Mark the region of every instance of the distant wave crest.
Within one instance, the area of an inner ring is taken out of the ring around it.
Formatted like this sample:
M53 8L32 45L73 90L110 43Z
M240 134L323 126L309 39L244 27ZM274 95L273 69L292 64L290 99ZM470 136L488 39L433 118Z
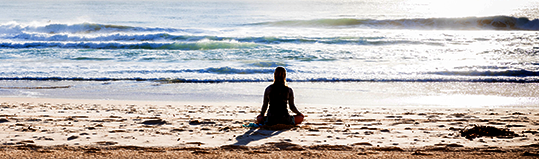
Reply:
M124 42L21 42L23 43L15 42L4 42L0 43L0 48L52 48L87 49L144 49L167 50L202 50L225 49L231 49L252 48L262 46L257 44L251 43L228 42L220 41L201 41L199 42L163 42L165 43L157 42L128 43Z
M183 30L168 28L158 28L140 27L117 25L91 23L87 22L74 24L55 24L55 23L39 25L30 25L22 24L11 22L12 23L0 24L0 33L12 33L31 32L35 33L58 34L66 33L69 34L77 34L100 33L123 32L134 32L132 31L141 32L153 32L157 31L170 32L181 31Z
M361 27L387 29L432 29L437 30L437 29L460 30L539 30L539 19L531 20L527 18L521 18L506 16L493 16L491 17L475 17L453 18L427 18L405 19L382 20L368 19L354 19L350 18L334 19L297 20L279 21L274 22L256 23L254 25L285 26L312 27Z

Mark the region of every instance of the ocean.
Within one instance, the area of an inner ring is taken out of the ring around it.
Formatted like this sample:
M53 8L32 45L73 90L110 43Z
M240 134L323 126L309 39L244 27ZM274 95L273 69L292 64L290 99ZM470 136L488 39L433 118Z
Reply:
M269 0L202 0L198 1L178 0L92 0L70 1L37 0L33 1L1 1L0 6L3 12L0 17L0 97L29 97L119 100L148 100L216 102L235 103L261 103L264 87L271 83L274 67L283 66L288 70L287 81L296 91L298 105L369 106L539 106L539 10L539 2L531 0L506 1L500 0L453 1L397 0L299 0L295 1Z

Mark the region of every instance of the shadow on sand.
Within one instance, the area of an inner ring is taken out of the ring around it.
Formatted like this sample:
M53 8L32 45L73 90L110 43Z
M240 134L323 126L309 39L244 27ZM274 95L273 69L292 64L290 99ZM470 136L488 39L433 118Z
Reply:
M278 135L286 131L291 130L293 126L288 127L280 128L277 129L269 127L253 128L243 134L236 137L237 142L231 145L243 146L247 145L251 142L260 140L268 138L274 136Z

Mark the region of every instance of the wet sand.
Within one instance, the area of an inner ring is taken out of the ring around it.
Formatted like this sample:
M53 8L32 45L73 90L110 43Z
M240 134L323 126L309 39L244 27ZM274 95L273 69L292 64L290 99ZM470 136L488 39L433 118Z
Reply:
M18 147L18 149L3 149L0 153L1 158L204 158L301 158L462 158L466 159L485 158L538 158L537 149L530 149L518 151L503 149L466 149L444 150L428 150L409 152L410 151L387 150L365 149L356 148L350 149L320 148L292 149L279 149L279 147L247 148L244 149L240 148L236 149L222 148L209 149L199 148L147 148L125 147L113 147L100 148L94 147L61 147L32 149L36 147Z

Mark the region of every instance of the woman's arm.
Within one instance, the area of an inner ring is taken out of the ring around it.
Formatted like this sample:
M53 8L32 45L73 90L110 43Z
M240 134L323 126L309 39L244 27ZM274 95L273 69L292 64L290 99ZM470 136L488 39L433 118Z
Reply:
M294 102L294 96L293 91L290 87L289 90L289 94L288 101L289 99L288 103L290 107L291 110L298 115L302 114L297 110L297 109Z
M267 87L265 90L264 94L263 101L262 109L260 115L264 116L268 107L269 101L269 95L271 90L269 89L272 87Z

